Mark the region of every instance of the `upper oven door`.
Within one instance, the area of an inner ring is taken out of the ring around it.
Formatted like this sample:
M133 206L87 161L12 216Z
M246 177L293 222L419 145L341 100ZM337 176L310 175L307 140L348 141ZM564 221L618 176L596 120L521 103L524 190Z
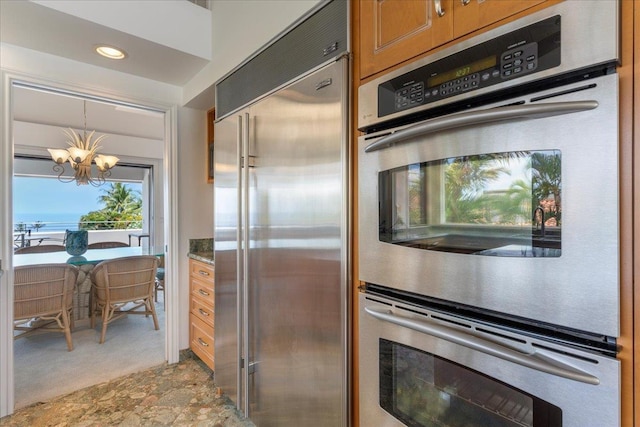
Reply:
M432 119L385 134L363 136L359 140L359 242L360 280L451 301L608 336L618 336L618 125L617 74L602 77L444 117Z

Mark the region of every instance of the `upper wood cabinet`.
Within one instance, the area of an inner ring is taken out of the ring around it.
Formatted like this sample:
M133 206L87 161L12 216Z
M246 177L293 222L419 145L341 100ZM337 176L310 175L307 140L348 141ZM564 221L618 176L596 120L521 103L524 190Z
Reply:
M453 15L451 11L453 0L360 0L360 62L361 78L367 77L445 43L453 38Z
M450 41L549 0L360 0L359 38L360 42L360 78L363 79L429 51Z
M454 38L457 38L494 23L546 1L547 0L456 0L453 6L453 14L455 18L454 25Z

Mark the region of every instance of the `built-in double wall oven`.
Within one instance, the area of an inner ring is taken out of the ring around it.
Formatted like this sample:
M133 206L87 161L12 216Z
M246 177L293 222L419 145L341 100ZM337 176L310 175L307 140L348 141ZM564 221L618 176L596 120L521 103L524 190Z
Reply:
M359 279L366 284L360 297L360 413L362 426L610 426L619 425L620 380L617 339L619 333L618 124L618 2L612 1L557 4L422 59L361 86L359 94L359 129L364 132L358 141L359 245Z

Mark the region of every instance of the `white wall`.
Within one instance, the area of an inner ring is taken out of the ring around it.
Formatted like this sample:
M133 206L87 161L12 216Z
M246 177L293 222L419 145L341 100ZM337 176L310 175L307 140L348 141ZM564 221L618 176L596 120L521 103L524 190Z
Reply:
M187 348L189 344L189 269L187 255L189 251L189 239L213 238L213 184L207 183L207 160L208 156L206 144L206 111L187 108L179 108L178 113L178 167L179 173L178 178L177 201L180 207L178 223L178 248L177 253L179 264L179 283L180 287L179 308L180 323L179 340L180 348Z
M190 81L184 87L183 101L184 105L212 86L215 82L228 73L282 32L323 0L271 0L267 1L243 0L212 0L212 42L212 58L209 64ZM213 98L210 106L205 108L213 107Z

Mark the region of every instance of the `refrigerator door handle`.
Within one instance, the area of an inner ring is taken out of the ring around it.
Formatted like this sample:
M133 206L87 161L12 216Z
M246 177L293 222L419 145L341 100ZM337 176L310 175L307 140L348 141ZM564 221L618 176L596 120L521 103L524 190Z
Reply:
M241 155L242 167L242 180L240 185L242 196L242 254L243 258L242 263L243 267L241 300L242 306L242 321L241 325L249 325L248 303L249 275L249 230L250 222L249 213L250 209L249 204L249 170L250 166L249 145L249 113L245 113L242 129L242 137L241 141L242 147ZM248 388L249 380L248 366L249 362L249 338L248 333L244 333L242 337L242 353L243 357L246 362L242 377L243 385L242 389L244 397L244 416L249 418L249 392Z
M236 239L238 246L236 253L236 326L236 341L238 344L236 348L236 358L239 368L236 372L236 390L238 391L237 404L240 409L244 408L243 396L242 392L243 388L242 375L244 364L242 345L242 300L243 288L242 284L244 280L243 274L244 270L243 263L243 249L241 244L243 235L242 224L242 174L243 172L242 165L243 118L240 114L237 118L237 126L236 145L237 155L236 159L237 163L237 174L236 179L238 183L237 190L237 216Z

